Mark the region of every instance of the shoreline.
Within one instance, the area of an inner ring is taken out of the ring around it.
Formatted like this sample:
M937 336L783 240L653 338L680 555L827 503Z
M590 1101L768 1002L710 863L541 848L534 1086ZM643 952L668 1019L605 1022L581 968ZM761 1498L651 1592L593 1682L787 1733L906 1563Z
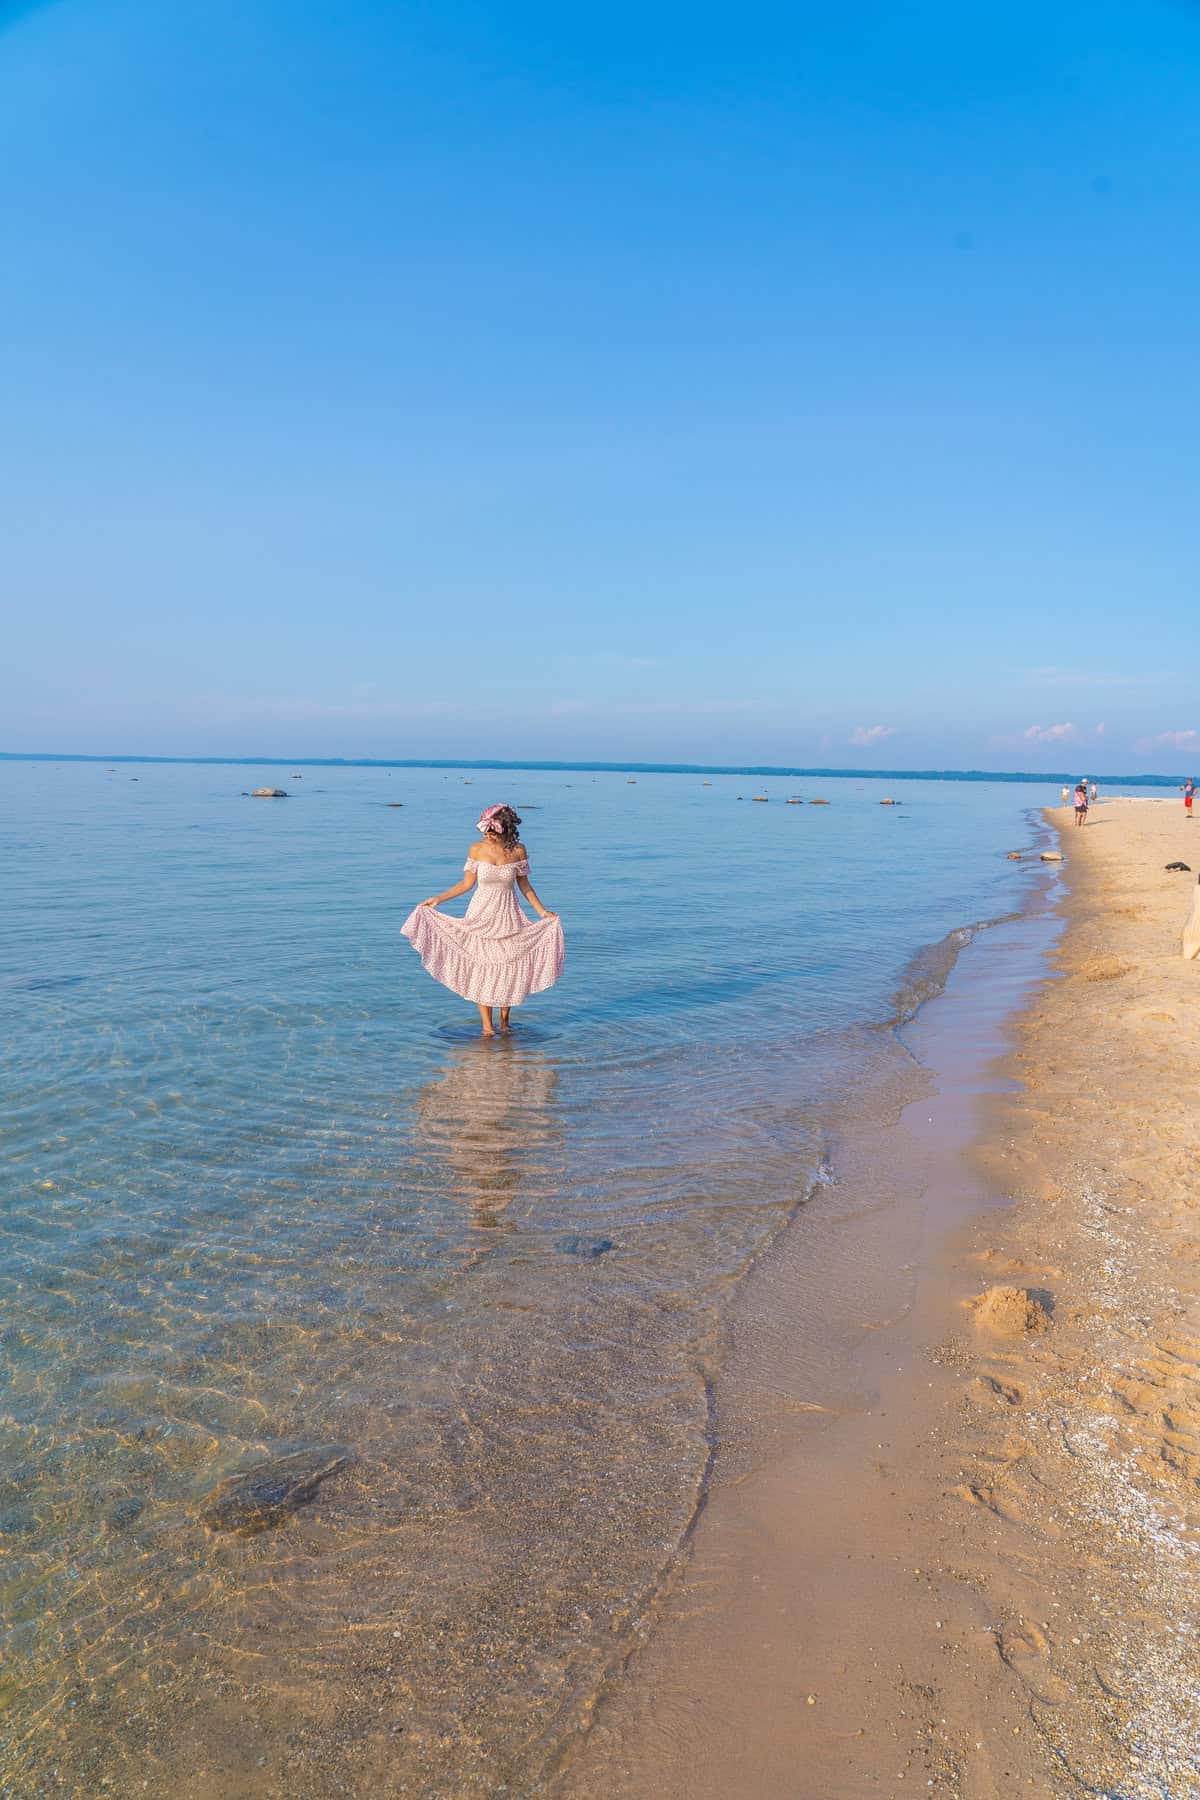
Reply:
M223 1214L235 1236L202 1267L207 1288L245 1269L257 1312L279 1317L269 1349L201 1307L165 1335L160 1366L179 1377L162 1402L101 1331L75 1358L90 1408L97 1368L125 1410L104 1416L103 1512L74 1531L83 1578L93 1581L92 1636L55 1640L55 1620L80 1621L83 1589L20 1619L37 1681L5 1694L14 1779L70 1786L139 1782L194 1796L374 1785L382 1791L547 1793L814 1800L919 1787L970 1796L1005 1793L1031 1727L1029 1603L1013 1573L1038 1561L1026 1538L1002 1552L975 1540L1018 1511L1005 1483L1034 1467L1035 1381L980 1362L967 1300L1016 1267L991 1221L1002 1203L975 1139L985 1109L1002 1134L1014 1057L999 1063L1015 1002L1047 975L1031 933L1056 930L1059 864L1003 863L1004 849L1048 828L996 801L971 812L970 858L989 857L1009 905L930 940L906 963L878 953L916 936L908 913L886 920L871 889L854 920L853 979L875 974L875 1016L812 1031L798 1000L769 1040L751 1003L724 1059L681 1057L689 1109L673 1114L679 1071L670 1056L639 1112L627 1033L606 1039L611 1081L573 1081L552 1105L566 1063L552 1050L499 1061L434 1048L415 1082L326 1155L314 1136L312 1245L337 1254L338 1288L299 1281L289 1253L276 1281L240 1255L301 1217L289 1182ZM356 1465L276 1535L215 1541L199 1535L194 1504L215 1478L303 1433L355 1446ZM923 917L973 917L953 896L996 887L961 869L939 808L936 854L890 903L934 897ZM427 1305L419 1269L444 1284L444 1260L412 1257L411 1224L467 1254L464 1288ZM1054 1294L1052 1327L1027 1348L1044 1360L1061 1343L1063 1255L1021 1275ZM50 1495L92 1491L56 1467L26 1512L30 1549ZM171 1116L184 1153L208 1145L209 1102ZM462 1149L466 1121L491 1132L486 1180ZM585 1260L558 1234L581 1223L613 1234ZM870 811L855 829L865 860L895 814ZM341 1196L318 1179L326 1167L353 1184L352 1244ZM29 1217L65 1169L38 1161ZM75 1299L37 1285L56 1328ZM42 1475L32 1457L10 1490L21 1503ZM1118 802L1108 812L1166 818L1173 808ZM1080 988L1101 1000L1124 991L1124 974ZM179 1214L190 1257L206 1240ZM276 1167L270 1119L258 1162ZM1164 879L1178 909L1189 881ZM1102 847L1104 818L1079 842ZM429 1160L407 1164L409 1133ZM57 1441L91 1456L88 1437Z
M589 1014L590 1038L533 1027L523 1053L483 1058L422 1019L407 1033L361 944L329 957L329 900L349 894L391 930L391 882L372 814L316 798L305 814L248 814L209 770L190 773L206 804L181 807L174 775L85 806L78 782L47 775L63 798L27 838L34 853L59 819L110 837L113 819L139 825L111 841L108 967L129 965L178 884L149 887L132 915L117 871L156 844L207 871L241 845L244 961L231 943L215 1009L199 948L225 931L205 903L188 921L193 954L148 1003L155 1018L177 1001L169 1068L135 1029L148 1001L132 975L125 990L90 981L92 950L76 943L45 957L51 999L33 1001L56 1050L47 1088L31 1083L30 1121L89 1048L88 1019L112 1014L144 1085L146 1129L135 1118L111 1192L126 1203L119 1296L140 1319L185 1271L193 1299L130 1367L127 1312L91 1315L88 1292L113 1292L106 1239L90 1257L71 1257L74 1218L89 1223L95 1166L27 1142L30 1267L64 1268L66 1280L29 1287L29 1319L75 1334L69 1361L34 1332L17 1348L41 1366L28 1413L63 1449L45 1480L33 1456L19 1464L13 1499L39 1491L18 1551L30 1561L71 1534L78 1577L18 1612L31 1670L4 1717L15 1777L83 1787L154 1780L159 1792L248 1794L373 1782L383 1791L542 1791L545 1732L573 1734L574 1709L658 1609L662 1569L694 1509L711 1436L703 1374L723 1363L722 1320L748 1262L812 1175L820 1185L811 1211L846 1202L823 1178L822 1120L843 1111L846 1086L903 1101L914 1078L888 1024L911 951L959 920L995 918L1020 901L1028 873L999 859L1024 812L1008 792L926 795L909 816L859 801L843 810L724 809L759 870L805 877L785 915L818 931L780 935L775 882L740 919L762 942L714 993L712 1044L694 1041L694 940L648 930L650 896L672 890L683 864L642 858L656 818L679 851L692 850L691 821L710 819L706 796L675 781L613 788L599 815L631 820L618 841L638 856L640 882L622 894L642 952L603 1009L576 998L563 1019ZM356 1460L280 1530L245 1539L203 1536L197 1509L214 1482L305 1444L352 1446ZM716 866L695 890L693 918L728 929L728 874ZM132 1514L117 1533L82 1474L96 1423L106 1436L100 1503ZM45 1207L69 1208L62 1252L39 1249ZM456 813L458 785L425 777L430 815ZM829 904L850 870L863 904L838 917ZM170 1100L165 1204L155 1101ZM866 881L881 863L893 872L887 918ZM248 921L263 920L275 946L269 972ZM98 1091L120 1100L134 1077L117 1072ZM779 977L796 999L765 1020ZM150 1207L156 1224L143 1250L136 1223ZM802 819L821 849L796 850ZM360 860L332 868L331 842ZM341 775L328 788L379 789ZM95 1418L95 1392L120 1404ZM281 888L262 869L301 874ZM41 1728L60 1714L61 1742Z
M1099 827L1138 815L1160 836L1183 836L1182 808L1103 805L1067 861L1047 931L999 1014L996 965L988 999L976 978L988 934L960 956L945 990L901 1033L935 1081L878 1140L905 1133L912 1193L869 1220L893 1251L892 1280L852 1346L857 1382L814 1356L796 1317L855 1261L837 1256L814 1283L812 1218L800 1221L735 1303L732 1357L717 1394L724 1417L712 1495L685 1569L553 1790L583 1800L594 1795L817 1797L919 1791L984 1800L1014 1792L1178 1797L1195 1791L1198 1660L1177 1629L1200 1596L1200 1518L1186 1491L1200 1473L1188 1434L1200 1427L1200 1353L1167 1352L1167 1369L1114 1395L1105 1383L1117 1340L1128 1363L1154 1356L1181 1301L1167 1283L1153 1309L1145 1255L1096 1226L1099 1187L1132 1116L1095 1030L1081 1030L1080 1008L1103 1011L1142 966L1097 969L1096 938L1112 935L1114 870L1101 868ZM969 1303L993 1284L1032 1290L1049 1313L1046 1330L1006 1339L982 1330ZM1062 1145L1039 1099L1050 1076L1104 1112L1105 1143ZM838 1184L866 1200L888 1162L886 1143L835 1152ZM1167 884L1158 909L1185 913L1191 896L1158 874L1167 855L1128 878ZM1110 1436L1123 1431L1145 1440L1125 1456L1120 1504L1111 1491ZM1186 970L1164 918L1141 958ZM1087 1291L1097 1276L1115 1282L1142 1294L1141 1312ZM1175 1412L1156 1417L1156 1381L1171 1383ZM1044 812L1070 853L1070 816ZM1039 912L1036 899L1017 930L1029 933ZM1164 1478L1180 1513L1163 1514Z

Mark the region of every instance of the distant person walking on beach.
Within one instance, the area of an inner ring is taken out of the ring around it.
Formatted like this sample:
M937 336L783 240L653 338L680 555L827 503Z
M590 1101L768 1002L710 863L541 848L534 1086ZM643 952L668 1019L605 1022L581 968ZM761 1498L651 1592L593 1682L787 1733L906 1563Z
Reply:
M521 1004L530 994L550 988L561 976L565 956L562 928L557 913L545 908L530 883L528 855L517 834L521 821L512 807L501 804L487 808L478 821L480 840L470 846L463 877L456 885L424 901L411 913L400 930L417 951L427 972L443 985L479 1007L483 1037L495 1037L493 1007L500 1009L500 1031L508 1032L510 1007ZM438 914L436 909L443 903L476 889L464 918ZM513 888L517 886L539 917L531 921L517 901Z
M1090 805L1095 805L1097 801L1098 793L1097 783L1093 781L1090 785Z
M1088 809L1088 793L1086 783L1080 780L1074 791L1074 820L1077 827L1081 826L1085 823Z
M1192 811L1195 788L1194 778L1189 777L1183 787L1185 813L1185 817L1190 821L1193 815Z
M1064 784L1061 790L1061 795L1062 805L1065 807L1070 805L1071 791L1068 785Z

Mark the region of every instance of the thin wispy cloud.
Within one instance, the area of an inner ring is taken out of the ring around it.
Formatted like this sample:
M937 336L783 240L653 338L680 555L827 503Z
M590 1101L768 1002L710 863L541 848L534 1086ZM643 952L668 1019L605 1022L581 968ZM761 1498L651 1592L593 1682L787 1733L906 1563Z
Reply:
M1168 747L1176 749L1200 748L1200 734L1194 728L1175 730L1165 730L1139 742L1139 748Z
M546 710L546 716L555 719L608 719L614 717L633 719L654 719L667 717L686 720L742 714L757 716L762 712L759 703L745 699L683 700L649 699L643 701L601 700L589 697L581 699L563 699L551 702ZM526 708L528 715L537 717L538 708Z
M1039 724L1028 726L1023 735L1027 742L1038 744L1051 744L1072 742L1079 736L1077 726L1069 721L1045 726Z
M398 701L356 693L341 699L324 700L306 696L250 695L241 697L221 695L201 696L193 705L197 716L241 724L262 721L274 723L341 722L396 722L428 720L462 712L461 702L432 699L425 701Z
M877 724L872 726L859 726L852 733L848 741L853 747L871 747L895 735L896 728Z
M1152 672L1132 674L1107 671L1094 671L1047 666L1030 669L1025 677L1027 684L1042 687L1069 687L1080 688L1158 685L1178 677Z

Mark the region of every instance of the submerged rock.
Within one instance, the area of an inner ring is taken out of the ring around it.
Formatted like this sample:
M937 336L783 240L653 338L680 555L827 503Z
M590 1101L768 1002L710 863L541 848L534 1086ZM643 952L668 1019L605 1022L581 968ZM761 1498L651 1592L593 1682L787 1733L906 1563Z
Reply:
M145 1509L146 1501L139 1497L130 1495L121 1497L111 1503L106 1510L105 1517L108 1523L115 1527L124 1527L136 1521Z
M1060 862L1064 859L1062 853L1057 851L1044 851L1040 853L1040 860L1050 862Z
M556 1248L567 1254L587 1259L596 1259L617 1248L614 1241L606 1237L594 1238L576 1234L570 1234L557 1241Z
M815 798L809 802L809 804L816 805L829 805L830 803L827 799L819 798Z
M251 791L251 797L288 797L287 791L279 788L264 787Z
M218 1483L200 1507L200 1519L209 1529L249 1535L275 1524L312 1498L322 1482L348 1465L351 1453L341 1445L326 1445L275 1458Z

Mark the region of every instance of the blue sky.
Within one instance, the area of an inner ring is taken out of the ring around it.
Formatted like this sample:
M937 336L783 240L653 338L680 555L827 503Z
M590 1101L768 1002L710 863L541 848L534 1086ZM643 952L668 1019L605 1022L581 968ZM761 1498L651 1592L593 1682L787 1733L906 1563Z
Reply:
M1200 7L1152 0L821 5L371 3L360 0L71 0L0 6L0 205L4 222L0 368L0 527L8 653L0 666L0 750L651 758L883 766L1175 769L1200 756L1200 711L1190 673L1200 530L1196 502L1200 164Z

